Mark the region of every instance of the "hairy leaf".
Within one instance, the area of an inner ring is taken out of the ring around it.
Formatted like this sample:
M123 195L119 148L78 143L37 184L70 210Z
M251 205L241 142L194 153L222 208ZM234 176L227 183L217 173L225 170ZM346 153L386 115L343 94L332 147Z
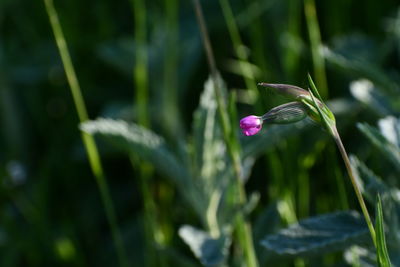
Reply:
M400 171L400 149L394 144L389 141L375 128L365 123L358 123L357 126L366 137L374 144L376 148L380 150L385 157L392 162L395 167Z
M191 249L195 256L200 260L203 265L208 266L216 266L224 262L228 253L228 248L230 243L230 239L226 237L222 236L218 238L213 238L207 233L194 227L187 225L183 225L179 230L179 235Z
M351 212L339 212L310 218L303 220L298 223L293 225L286 229L282 230L276 234L267 236L261 243L266 248L268 252L282 256L293 257L300 257L316 255L326 252L334 251L343 249L351 245L365 241L368 236L368 228L363 218L357 213L353 211Z
M353 246L345 250L344 257L345 261L353 266L372 267L376 267L376 258L375 249L374 247L366 248L358 246Z
M378 88L389 95L397 95L400 89L396 82L391 79L382 69L375 65L371 63L361 59L351 59L347 58L340 54L336 53L328 48L324 48L324 56L330 64L337 68L341 70L359 77L367 78L368 79L378 86Z
M358 184L361 186L362 193L367 199L371 203L375 203L376 194L380 193L383 194L389 190L388 186L384 183L380 177L379 177L373 172L362 162L355 156L351 154L350 161L352 169Z
M229 168L226 161L226 147L222 137L217 111L217 102L215 98L213 79L209 78L205 83L204 90L201 96L200 104L194 114L193 131L196 163L195 170L196 174L203 180L204 185L213 187L213 179L216 183L216 177L223 171ZM221 85L224 83L220 79Z
M375 110L379 114L383 115L387 115L391 113L393 109L391 107L390 98L377 89L375 85L371 81L364 79L353 81L350 84L350 91L353 97L362 103L366 106Z
M388 116L378 121L378 125L381 133L386 139L397 147L400 148L400 120L393 116Z

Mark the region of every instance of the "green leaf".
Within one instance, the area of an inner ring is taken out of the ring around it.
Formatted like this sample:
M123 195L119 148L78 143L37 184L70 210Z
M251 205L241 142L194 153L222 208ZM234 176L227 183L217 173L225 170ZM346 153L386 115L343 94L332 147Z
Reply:
M377 261L379 266L382 267L390 267L391 265L386 245L383 217L382 206L380 196L378 193L377 198L377 207L375 228L376 232L377 244Z
M267 235L271 234L279 230L280 225L282 221L278 210L278 206L277 202L273 202L267 206L263 208L263 209L259 214L252 225L253 231L254 240L258 241L259 240ZM265 248L259 243L255 245L256 253L258 256L260 266L265 266L268 259L268 254L263 252L265 252ZM264 226L268 225L268 227Z
M159 173L164 174L173 182L176 184L182 194L195 210L200 217L204 216L205 205L203 196L199 192L197 187L191 181L192 176L187 168L175 155L168 147L164 139L150 130L133 123L129 124L126 121L101 118L95 120L86 122L80 125L81 130L93 135L101 137L129 155L133 154L138 156L142 159L147 161L153 165Z
M220 231L227 223L230 227L233 222L232 215L237 208L234 202L228 202L229 195L226 191L231 187L234 182L232 164L228 157L226 145L223 137L220 120L218 115L215 91L215 83L211 77L205 82L203 92L200 98L200 103L194 114L193 125L193 155L192 176L195 179L196 187L201 193L201 198L205 207L202 218L207 220L209 232ZM220 76L217 76L218 84L225 100L227 93L224 82ZM246 175L248 174L254 161L243 161L242 166Z
M213 238L207 233L194 227L187 225L183 225L179 230L179 235L191 249L194 254L200 261L203 265L208 266L216 266L224 263L228 254L228 250L230 243L230 239L224 236L217 238Z
M351 166L358 184L361 186L361 190L363 194L371 204L375 202L376 194L380 193L383 194L386 192L389 192L389 187L384 183L380 177L379 177L354 155L350 155L350 160Z
M309 105L307 102L303 102L303 103L308 104L312 110L313 106L317 111L319 115L319 119L321 122L324 128L330 132L333 133L330 122L326 117L322 110L321 109L319 103L317 103L313 94L311 91L309 91L311 96L312 102L313 100L313 105ZM324 105L323 103L322 105Z
M328 62L335 67L343 71L347 74L351 74L360 77L366 78L373 82L381 90L389 95L395 96L399 94L400 89L396 82L390 77L378 66L364 60L358 59L349 59L333 51L328 48L324 48L324 55Z
M163 138L151 131L134 123L128 124L126 121L100 118L95 120L89 121L81 124L80 127L81 130L90 134L101 137L111 142L117 147L128 154L132 153L137 155L143 159L148 161L155 166L160 173L164 173L180 186L184 186L188 177L188 173L186 169L169 149L166 144Z
M349 246L365 241L368 236L368 228L363 218L356 212L348 211L350 212L339 212L310 218L303 220L298 223L293 225L286 229L282 230L277 234L268 236L262 241L262 245L271 253L276 255L290 257L300 257L320 255L325 252L329 252L343 249Z
M376 267L376 258L375 249L376 248L372 247L367 248L358 246L353 246L349 248L344 252L344 258L346 262L352 266L359 267Z
M393 116L388 116L384 118L383 118L378 121L378 124L380 131L385 138L391 143L395 145L396 147L400 148L400 119L397 118Z
M322 102L323 102L323 100L318 91L314 83L310 74L308 72L308 80L310 87L311 90L314 95L317 96L318 99Z
M193 129L193 140L195 151L194 155L196 166L196 174L203 179L203 182L211 183L220 172L227 168L225 165L226 152L226 148L217 114L217 102L215 98L214 88L214 84L211 78L209 78L204 85L204 90L201 96L199 106L194 114Z
M364 79L353 81L350 84L350 91L353 97L365 105L365 107L372 109L380 115L388 115L392 113L394 109L392 105L390 97L384 94L376 88L376 87L371 81Z
M381 151L384 156L393 163L393 165L398 169L396 170L400 171L400 149L396 145L389 141L375 128L365 123L358 123L357 126L360 131L374 144L377 149Z

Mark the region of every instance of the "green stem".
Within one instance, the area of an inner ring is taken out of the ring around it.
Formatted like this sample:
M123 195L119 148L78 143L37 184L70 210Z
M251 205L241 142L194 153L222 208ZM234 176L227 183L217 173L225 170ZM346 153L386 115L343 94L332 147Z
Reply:
M149 95L148 62L147 39L147 16L145 0L131 0L133 10L135 30L134 32L135 48L135 64L133 70L133 75L135 94L134 102L137 112L137 120L139 125L150 128L150 118L148 109ZM145 239L144 245L146 253L145 262L146 266L165 266L163 255L158 255L154 244L158 244L156 236L160 229L157 218L157 207L152 195L151 189L153 168L149 163L142 161L132 153L130 156L132 166L135 167L135 161L139 170L138 178L140 183L143 200L144 218L144 223L143 223Z
M313 63L316 80L319 85L322 97L327 99L328 93L328 88L326 75L325 70L325 62L321 52L322 47L320 31L316 12L315 1L313 0L304 0L304 8L307 25L310 41L311 47L311 51Z
M147 40L146 13L145 0L132 0L133 12L134 13L135 31L134 38L135 36L135 65L133 71L133 75L135 87L135 102L137 110L138 123L148 128L149 124L149 119L147 107L148 101L148 56L146 46Z
M183 140L184 130L181 123L182 119L180 118L181 114L179 110L178 95L178 86L179 86L177 70L179 69L178 65L179 57L179 24L179 0L164 0L165 14L165 18L164 22L166 34L166 39L164 45L167 51L164 56L163 90L161 91L163 116L162 121L164 130L168 137L178 144L177 140Z
M333 137L338 147L344 162L351 181L361 208L369 229L374 244L376 247L376 236L374 228L369 214L363 198L362 195L361 191L353 173L350 162L348 156L336 127L332 127L333 135Z
M201 32L204 47L206 51L207 58L214 85L218 111L222 126L223 133L228 152L232 161L236 178L236 182L238 193L239 203L243 205L246 201L246 194L241 177L241 163L239 151L240 146L238 144L236 139L231 137L232 129L226 107L226 105L221 92L221 83L216 66L212 48L205 22L201 6L199 0L192 0L198 22ZM243 214L239 214L236 219L236 229L239 239L239 243L244 251L245 261L248 267L255 267L259 265L255 254L251 228L250 224L244 218Z
M87 152L91 168L96 180L109 224L110 226L116 249L120 266L127 266L127 259L121 235L117 225L117 222L114 208L105 176L103 171L99 154L94 139L91 135L82 132L82 139ZM81 123L87 121L88 117L84 101L68 49L64 35L60 24L59 19L52 0L44 0L45 6L56 41L57 45L62 61L67 78L72 94L75 106Z
M219 0L220 4L232 43L233 43L235 53L240 62L239 65L247 88L249 88L253 95L256 100L256 111L260 113L264 112L260 102L258 99L260 94L255 82L255 77L249 78L246 74L247 70L246 63L249 62L247 53L243 44L242 39L240 35L239 29L235 21L235 17L232 10L229 0Z

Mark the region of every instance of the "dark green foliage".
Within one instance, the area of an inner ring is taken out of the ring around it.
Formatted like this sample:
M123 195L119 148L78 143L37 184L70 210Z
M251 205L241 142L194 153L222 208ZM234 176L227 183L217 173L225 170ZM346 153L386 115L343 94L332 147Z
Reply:
M278 234L266 236L262 241L262 245L266 248L268 252L284 257L303 257L320 255L323 253L345 249L351 244L361 243L365 241L368 234L368 229L364 220L360 215L355 212L339 212L330 214L317 216L312 218L302 220L297 224L292 225L288 228L279 231Z
M186 225L179 228L179 234L182 239L189 245L192 251L202 264L206 266L217 266L223 263L226 259L228 253L228 249L230 244L230 240L226 237L222 236L217 239L211 237L205 232L197 229L191 226Z
M227 22L219 0L201 0L221 82L233 131L229 138L239 137L241 173L248 196L247 202L239 204L234 172L216 107L216 101L194 12L190 1L144 0L146 43L135 40L138 27L132 1L68 1L54 0L83 95L91 120L80 125L43 1L1 0L0 8L0 267L71 266L118 266L118 258L102 201L81 140L81 129L95 136L108 186L130 266L190 266L209 265L242 266L243 260L235 225L236 215L241 214L252 226L255 249L260 266L338 266L347 263L362 266L376 266L377 253L371 243L360 243L359 237L367 236L363 222L355 213L346 211L331 213L346 208L360 211L341 162L327 134L306 120L290 125L264 125L260 133L249 138L241 135L238 125L240 118L252 114L261 115L284 101L271 91L257 87L258 82L294 84L307 89L307 72L317 83L326 74L328 86L322 97L335 114L337 126L347 150L354 154L352 165L357 172L369 210L376 223L381 245L385 233L387 250L392 266L400 266L400 181L399 123L400 107L400 8L397 0L315 1L316 18L320 28L321 42L310 41L303 1L229 0L233 17ZM148 79L148 98L139 103L136 98L141 75ZM149 112L148 127L138 125L144 108ZM144 53L148 59L140 70L133 68ZM239 39L227 29L228 23L236 23ZM381 196L382 214L375 212L377 193ZM316 66L314 58L326 60L326 69ZM283 233L297 233L297 240ZM312 237L300 238L307 231Z

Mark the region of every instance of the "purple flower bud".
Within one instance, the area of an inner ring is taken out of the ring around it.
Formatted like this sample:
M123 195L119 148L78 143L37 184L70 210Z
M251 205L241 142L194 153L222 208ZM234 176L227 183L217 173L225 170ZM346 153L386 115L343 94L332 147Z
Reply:
M250 115L240 120L240 127L245 135L248 136L254 135L260 131L261 130L263 121L262 118L254 115Z

